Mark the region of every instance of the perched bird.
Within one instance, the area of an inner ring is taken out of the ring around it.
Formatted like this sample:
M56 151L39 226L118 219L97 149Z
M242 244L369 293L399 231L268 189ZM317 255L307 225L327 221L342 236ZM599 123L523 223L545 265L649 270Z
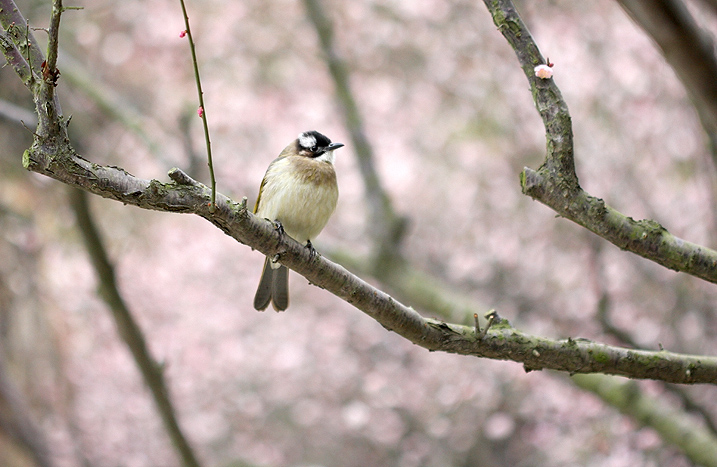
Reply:
M315 131L307 131L300 134L297 139L290 143L269 166L262 181L253 213L274 222L277 228L314 251L311 242L323 229L334 211L338 200L338 189L336 175L334 168L334 150L344 146L340 143L332 143L330 139ZM289 305L288 286L288 268L267 257L265 261L262 274L254 300L254 309L264 311L270 303L276 311L284 311Z

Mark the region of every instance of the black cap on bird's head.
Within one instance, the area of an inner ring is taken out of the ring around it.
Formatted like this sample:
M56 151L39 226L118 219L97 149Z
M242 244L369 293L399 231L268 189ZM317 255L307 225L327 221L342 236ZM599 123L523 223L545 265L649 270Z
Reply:
M328 152L344 146L342 143L332 143L330 139L321 133L313 130L311 131L302 132L297 139L297 146L300 154L310 157L318 157Z

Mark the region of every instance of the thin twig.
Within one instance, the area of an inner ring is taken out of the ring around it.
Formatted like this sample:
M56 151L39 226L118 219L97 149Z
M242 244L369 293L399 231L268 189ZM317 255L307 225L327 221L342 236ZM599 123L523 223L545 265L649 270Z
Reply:
M486 335L488 331L497 319L500 319L496 311L495 310L491 310L486 313L485 317L487 321L485 328L478 333L478 339L482 340ZM477 321L477 314L476 319Z
M189 19L184 0L180 0L181 7L185 22L186 34L190 47L194 71L199 103L198 114L202 120L203 124L207 154L208 165L210 177L211 199L210 212L213 213L216 208L216 182L214 173L210 138L206 112L206 107L204 103L203 94L195 46L189 23Z
M46 55L46 68L52 71L56 70L56 66L58 57L59 31L61 15L64 11L62 4L62 0L53 0L53 9L50 23L48 31L48 43Z

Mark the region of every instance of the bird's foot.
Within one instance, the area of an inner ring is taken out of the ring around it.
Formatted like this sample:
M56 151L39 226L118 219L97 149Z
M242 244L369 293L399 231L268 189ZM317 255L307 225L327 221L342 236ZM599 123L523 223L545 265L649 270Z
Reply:
M282 236L286 233L285 232L282 223L278 220L274 220L273 223L275 229L281 237Z
M317 256L321 256L320 255L316 249L313 246L310 240L307 240L306 246L305 247L309 249L310 259L312 259Z

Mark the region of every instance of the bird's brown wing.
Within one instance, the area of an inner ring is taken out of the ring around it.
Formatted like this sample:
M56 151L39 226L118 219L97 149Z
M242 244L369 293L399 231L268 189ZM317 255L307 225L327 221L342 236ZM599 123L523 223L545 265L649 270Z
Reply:
M256 214L258 209L259 204L261 199L261 195L264 187L266 183L266 178L265 176L262 180L256 202L253 211L254 214Z

